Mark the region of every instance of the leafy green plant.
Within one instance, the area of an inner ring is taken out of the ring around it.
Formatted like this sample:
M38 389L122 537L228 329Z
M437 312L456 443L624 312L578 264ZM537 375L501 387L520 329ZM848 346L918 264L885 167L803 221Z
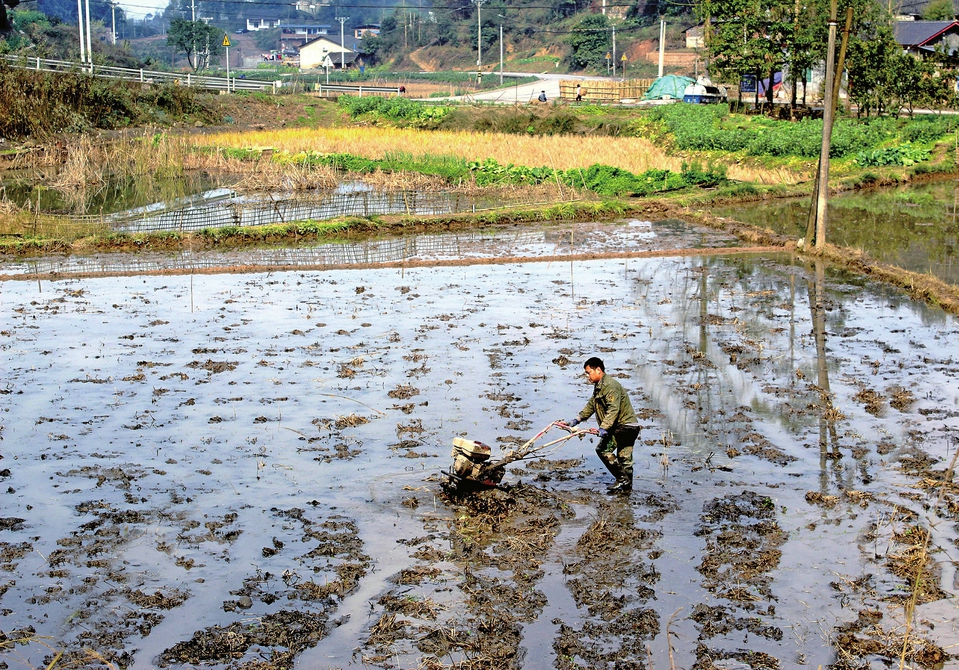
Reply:
M387 98L374 96L341 96L338 104L354 119L363 119L373 121L384 121L417 127L428 126L439 122L451 111L450 107L430 104L401 97L391 97Z
M930 155L929 151L913 146L910 142L894 147L882 148L858 153L855 158L856 163L861 167L870 167L896 165L901 166L910 166L929 159Z
M763 117L748 117L730 114L725 106L676 104L654 108L639 128L644 134L655 137L670 136L679 150L740 152L754 156L817 158L821 149L822 119L805 118L796 122L775 120ZM936 140L954 131L959 123L956 119L936 117L906 120L888 118L854 119L838 119L833 129L830 156L834 158L860 155L873 149L877 150L876 160L924 160L914 148L883 155L878 147L901 142L904 147L913 142L924 143ZM907 162L886 164L911 165ZM878 164L867 162L861 166Z

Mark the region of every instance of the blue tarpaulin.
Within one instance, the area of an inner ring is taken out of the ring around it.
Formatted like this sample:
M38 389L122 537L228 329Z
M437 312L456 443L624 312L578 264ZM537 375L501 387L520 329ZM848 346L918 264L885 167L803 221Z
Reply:
M776 72L773 77L773 92L782 84L783 72ZM769 78L761 80L759 88L759 93L761 97L765 96L769 85Z

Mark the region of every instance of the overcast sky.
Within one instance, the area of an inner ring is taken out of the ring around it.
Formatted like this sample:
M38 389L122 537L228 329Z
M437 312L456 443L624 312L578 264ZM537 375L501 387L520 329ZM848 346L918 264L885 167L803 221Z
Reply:
M122 7L129 17L134 18L141 19L147 14L154 14L165 9L168 4L167 0L127 0L129 1L120 0L117 4Z

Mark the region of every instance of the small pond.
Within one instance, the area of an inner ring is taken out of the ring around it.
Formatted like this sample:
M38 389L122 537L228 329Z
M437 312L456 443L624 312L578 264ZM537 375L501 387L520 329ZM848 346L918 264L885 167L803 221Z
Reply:
M170 179L151 178L147 179L112 180L79 189L52 188L37 182L35 174L7 174L2 183L3 193L12 203L69 220L102 221L118 232L142 233L168 231L195 231L206 228L279 224L307 220L323 220L348 216L366 217L391 214L428 215L473 212L508 205L544 204L522 196L480 195L451 191L386 190L375 188L361 181L342 182L337 188L257 193L238 193L229 184L202 173L189 173Z
M833 244L863 250L875 259L917 272L930 274L950 283L959 284L959 182L948 181L840 194L829 198L827 241ZM804 237L810 202L810 198L804 198L722 207L711 210L713 214L727 217L798 238Z

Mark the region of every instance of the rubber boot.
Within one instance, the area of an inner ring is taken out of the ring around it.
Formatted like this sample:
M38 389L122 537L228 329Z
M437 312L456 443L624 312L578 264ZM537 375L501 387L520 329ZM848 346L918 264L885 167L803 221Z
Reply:
M623 467L620 469L621 475L617 477L617 481L613 486L608 489L608 493L613 494L627 494L631 493L632 487L632 467Z
M615 454L611 453L599 453L598 456L612 476L618 481L619 481L622 476L622 470Z

